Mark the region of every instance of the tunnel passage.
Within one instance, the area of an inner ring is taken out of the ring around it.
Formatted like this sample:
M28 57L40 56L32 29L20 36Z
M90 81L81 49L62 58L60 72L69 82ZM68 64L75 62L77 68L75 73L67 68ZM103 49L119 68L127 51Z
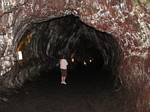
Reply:
M115 79L117 76L117 68L119 64L121 57L121 50L117 42L113 36L112 35L105 32L101 32L87 25L80 20L80 18L73 15L69 15L67 16L61 17L41 22L31 24L31 26L27 29L22 37L15 39L16 40L16 51L22 51L23 53L23 61L20 62L21 66L19 70L21 74L25 74L26 70L24 69L28 69L28 75L29 73L31 78L33 74L38 74L40 71L49 70L58 66L59 56L63 54L64 54L69 62L69 72L72 73L77 73L77 71L83 72L87 74L87 76L81 76L75 75L79 78L80 77L87 77L89 73L90 78L91 77L95 77L96 76L92 76L93 72L96 73L95 71L103 71L103 76L101 77L110 77L110 79ZM99 75L101 74L97 74L97 76Z

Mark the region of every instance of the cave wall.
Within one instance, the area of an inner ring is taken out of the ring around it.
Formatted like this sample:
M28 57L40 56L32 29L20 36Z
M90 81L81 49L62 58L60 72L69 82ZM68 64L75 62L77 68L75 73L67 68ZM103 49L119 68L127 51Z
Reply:
M126 88L132 93L137 93L138 90L137 99L137 106L138 108L140 103L144 104L139 106L143 108L149 109L150 96L148 94L150 91L150 0L75 0L29 0L1 0L0 3L0 33L0 71L1 77L5 76L7 72L8 72L13 68L15 59L15 50L16 44L20 39L26 30L30 27L31 23L43 21L57 17L66 16L64 15L73 14L79 16L82 21L91 26L101 31L104 31L110 33L115 36L122 49L123 52L121 64L119 68L119 73L118 77L120 78L122 85ZM148 100L144 100L145 97ZM139 110L145 112L147 111ZM139 97L142 96L143 98Z

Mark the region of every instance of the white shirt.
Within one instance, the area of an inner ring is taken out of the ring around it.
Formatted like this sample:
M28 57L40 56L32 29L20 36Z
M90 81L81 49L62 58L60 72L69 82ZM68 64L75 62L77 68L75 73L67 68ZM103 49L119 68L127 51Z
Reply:
M66 71L68 63L66 59L60 59L60 69L65 69Z

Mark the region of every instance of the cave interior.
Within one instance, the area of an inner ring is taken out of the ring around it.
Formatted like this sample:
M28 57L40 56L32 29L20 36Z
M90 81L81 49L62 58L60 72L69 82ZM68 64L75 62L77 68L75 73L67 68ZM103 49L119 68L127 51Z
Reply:
M115 38L111 34L104 32L99 31L92 27L82 22L79 17L72 15L56 18L50 20L34 23L33 22L26 31L23 36L17 39L18 40L17 44L16 51L22 51L23 55L23 60L19 62L20 67L20 71L24 72L23 69L29 69L29 73L34 67L35 74L40 74L40 78L47 79L53 82L56 82L60 80L59 59L61 54L65 55L65 56L69 63L68 68L68 76L67 80L70 84L89 85L95 84L98 85L110 87L113 87L117 78L117 68L119 65L121 54L121 50ZM29 74L33 75L33 72Z

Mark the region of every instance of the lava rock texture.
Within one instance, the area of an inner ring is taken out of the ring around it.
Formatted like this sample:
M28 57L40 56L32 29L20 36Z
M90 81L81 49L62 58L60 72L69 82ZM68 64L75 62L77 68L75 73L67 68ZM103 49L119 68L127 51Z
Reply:
M14 78L19 76L11 73L17 65L15 61L16 59L15 54L17 45L21 38L30 31L33 24L39 23L43 21L47 21L56 18L72 14L79 17L84 23L93 27L100 31L111 33L119 44L122 50L120 65L117 67L118 75L117 75L120 80L121 84L131 95L131 96L135 96L134 100L136 104L136 112L150 112L150 104L149 106L150 98L149 94L150 92L150 32L150 0L125 0L127 1L119 0L120 1L112 0L76 0L78 1L70 0L20 0L22 1L14 0L1 0L0 3L0 22L0 32L0 69L1 79L7 79L8 76L13 78L16 81L12 82L8 80L1 80L2 86L5 81L5 86L14 87L14 83L19 80ZM29 76L27 67L23 67L26 65L23 65L22 69L27 68L23 70L25 74L23 80ZM21 77L19 85L24 82ZM37 67L41 67L41 65L35 64L38 66L34 68L37 69ZM54 47L53 45L48 47Z

